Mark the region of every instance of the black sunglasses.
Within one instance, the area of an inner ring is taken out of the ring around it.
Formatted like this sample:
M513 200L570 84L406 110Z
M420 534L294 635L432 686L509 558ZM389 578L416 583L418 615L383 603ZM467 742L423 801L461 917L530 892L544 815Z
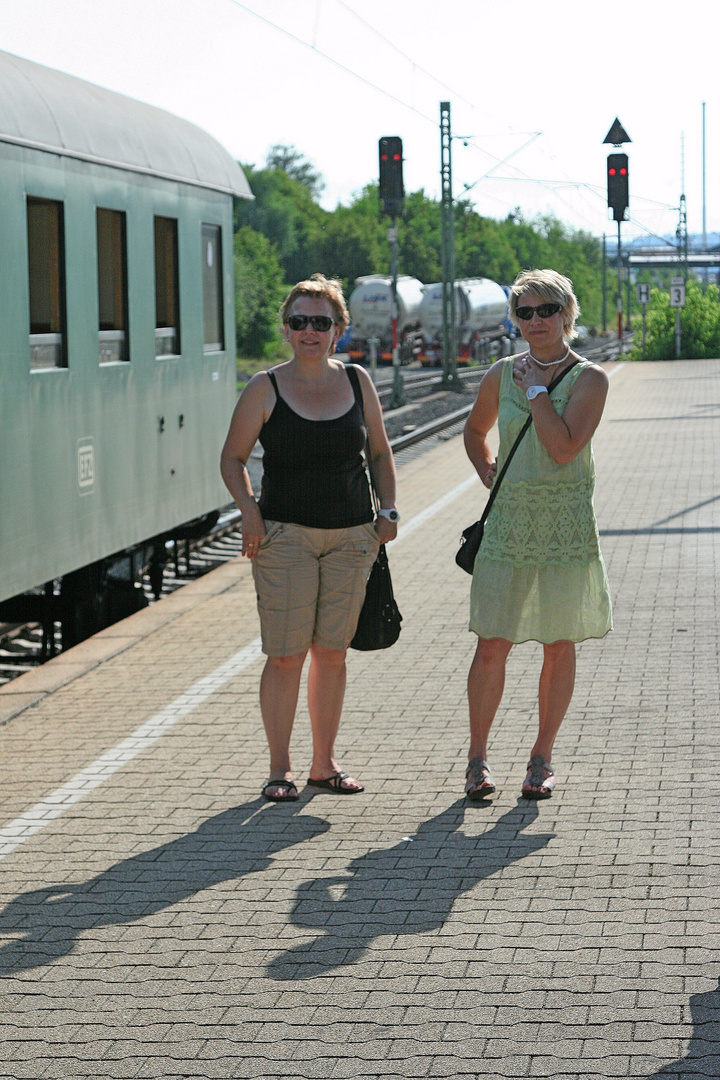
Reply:
M331 317L324 315L315 315L311 316L294 314L288 317L286 321L291 330L296 331L301 331L306 329L309 321L315 331L326 332L334 325L334 321Z
M529 306L516 307L515 316L522 321L528 321L532 318L535 311L541 319L546 319L551 317L562 310L562 305L555 303L544 303L535 307Z

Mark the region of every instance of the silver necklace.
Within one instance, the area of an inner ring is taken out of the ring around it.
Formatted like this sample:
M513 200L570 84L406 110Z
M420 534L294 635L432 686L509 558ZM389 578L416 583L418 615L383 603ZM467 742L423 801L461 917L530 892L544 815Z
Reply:
M529 357L539 366L542 368L548 368L564 362L570 356L570 348L569 345L566 352L563 357L555 361L545 363L536 359L530 351L528 353Z

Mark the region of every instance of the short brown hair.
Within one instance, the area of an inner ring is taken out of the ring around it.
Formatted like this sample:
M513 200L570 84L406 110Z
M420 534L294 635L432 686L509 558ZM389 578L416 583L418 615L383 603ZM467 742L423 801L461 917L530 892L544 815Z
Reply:
M510 319L517 328L520 324L516 316L516 311L520 297L527 292L532 292L538 295L543 301L560 304L562 308L563 335L568 342L577 336L575 324L580 312L579 305L570 279L551 269L523 270L516 278L511 287L509 299L509 309Z
M341 334L348 327L350 319L342 288L342 283L336 279L327 279L323 274L315 273L308 279L297 283L290 291L283 302L280 311L282 322L286 322L294 302L298 297L305 296L315 299L326 299L332 307L334 312L336 325L341 328Z

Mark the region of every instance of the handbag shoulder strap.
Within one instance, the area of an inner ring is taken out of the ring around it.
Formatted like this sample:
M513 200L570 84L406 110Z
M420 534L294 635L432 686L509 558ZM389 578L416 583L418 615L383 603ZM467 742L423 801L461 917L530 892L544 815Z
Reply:
M364 401L357 371L355 364L346 363L345 369L352 387L355 400L364 416Z
M355 364L345 363L345 369L352 387L356 402L360 408L364 418L364 399ZM366 440L364 451L366 472L368 476L373 508L376 516L380 507L380 502L370 464L369 445L369 440Z
M280 395L275 374L272 369L268 369L267 372L276 395L276 399L280 400Z
M495 499L501 483L519 445L532 423L532 414L530 414L524 423L521 430L509 452L502 469L496 479L481 517L481 522L484 524ZM554 378L548 386L548 394L550 394L562 380L581 360L576 359Z

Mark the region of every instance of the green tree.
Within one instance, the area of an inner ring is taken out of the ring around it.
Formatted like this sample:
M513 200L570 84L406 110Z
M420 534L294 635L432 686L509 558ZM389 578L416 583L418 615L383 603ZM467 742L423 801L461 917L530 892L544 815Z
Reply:
M285 291L282 271L276 251L268 239L260 233L248 226L243 226L235 233L234 242L236 336L238 352L257 358L272 354L280 342L280 324L278 312Z
M691 277L686 284L686 306L680 309L681 343L681 358L699 359L720 357L720 307L718 286L711 285L703 292L699 283ZM669 294L663 290L653 287L647 312L646 331L646 360L673 360L676 355L675 335L676 309L670 306ZM628 355L629 359L638 360L642 358L642 343L637 336L632 349Z
M269 170L281 169L308 189L315 200L319 198L326 186L325 182L322 176L305 156L292 145L274 144L268 152L266 159L266 165Z
M311 240L311 235L318 231L327 215L314 201L308 188L282 169L257 169L253 166L243 165L255 200L237 200L235 208L235 229L248 225L268 239L276 249L286 281L293 282L305 278L315 270Z

